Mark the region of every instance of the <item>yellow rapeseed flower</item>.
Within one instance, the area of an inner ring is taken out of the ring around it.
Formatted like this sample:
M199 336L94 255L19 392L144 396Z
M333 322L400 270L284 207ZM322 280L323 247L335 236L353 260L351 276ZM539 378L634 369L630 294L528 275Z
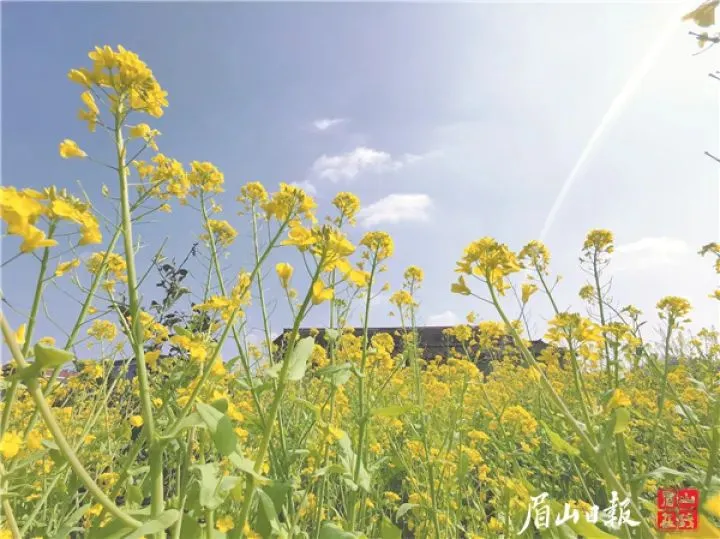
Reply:
M404 279L409 282L413 282L413 283L417 284L422 282L424 278L424 273L422 269L416 266L409 266L404 273Z
M127 282L126 265L125 259L120 255L116 253L109 253L107 261L107 273L112 274L114 278L123 282ZM94 275L97 275L100 271L102 267L102 261L105 256L106 252L97 252L92 254L86 263L87 270Z
M550 262L550 254L548 249L541 241L533 240L524 246L521 250L518 255L519 260L527 267L531 267L541 273L546 273Z
M718 493L713 496L707 500L703 506L705 510L714 516L720 519L720 493Z
M280 222L284 222L289 219L302 215L308 220L315 222L313 211L317 206L315 202L304 190L299 187L283 183L280 183L280 191L273 193L270 198L261 204L262 209L264 210L268 218L272 217Z
M579 295L580 298L586 301L592 301L595 297L595 287L589 284L587 284L580 288Z
M10 459L16 456L19 452L23 441L20 435L12 431L7 431L0 440L0 452L5 459Z
M268 199L268 194L264 186L259 182L250 182L241 187L240 193L236 200L245 204L248 209L252 205L259 205L265 203Z
M87 331L88 335L98 340L104 340L111 341L117 336L117 328L111 321L105 320L95 320Z
M278 263L275 268L277 274L280 279L282 287L286 289L288 288L290 280L293 274L294 269L290 264L286 263Z
M619 388L614 391L612 396L607 406L608 410L612 410L619 407L627 407L631 405L630 398Z
M60 143L59 148L59 152L62 158L68 159L69 158L83 158L87 156L87 155L74 141L69 139L65 139Z
M318 280L313 283L312 290L312 302L315 306L327 301L331 300L334 296L334 292L332 288L326 288L323 282Z
M355 223L355 217L360 209L360 202L357 196L348 192L341 192L336 195L332 202L332 203L340 212L341 216L347 220L349 224L354 225Z
M220 518L216 521L216 528L222 533L226 533L234 528L234 522L231 517L226 515Z
M397 502L401 500L401 497L396 493L391 491L387 491L383 493L384 497L388 502L393 503Z
M202 162L194 161L190 163L190 170L187 175L187 180L191 187L191 194L196 195L201 192L208 193L223 193L224 175L211 162Z
M57 240L47 239L45 233L41 230L34 227L30 227L23 236L24 240L20 247L21 252L28 253L38 248L47 247L52 247L57 245Z
M152 131L149 125L145 123L142 123L137 125L129 127L129 136L132 138L145 138Z
M79 267L81 261L77 258L67 262L63 262L59 263L55 271L55 277L59 277L63 275L68 271L75 268Z
M25 343L26 337L26 324L21 324L23 325L20 325L15 334L15 338L17 342L18 345L22 345Z
M376 231L367 233L360 239L360 245L364 246L372 253L377 254L377 260L380 261L384 260L392 256L394 251L394 244L390 235L384 232Z
M471 243L465 250L463 258L457 264L457 272L467 275L474 275L493 287L502 296L509 286L507 278L510 274L520 271L521 267L514 253L506 246L489 237L485 237Z
M290 224L288 232L288 239L282 241L280 245L289 245L297 247L303 252L316 243L317 239L312 230L303 226L300 220L293 220Z
M460 275L457 282L451 285L451 292L463 295L471 295L472 293L469 287L468 287L464 278L462 275Z
M73 69L67 74L70 80L87 88L94 86L102 87L107 94L109 89L115 92L110 95L111 112L117 112L121 106L124 110L132 110L146 113L154 117L162 116L164 107L168 105L166 98L167 94L159 85L148 66L134 53L119 45L115 51L107 45L103 47L97 47L87 55L93 62L92 68ZM90 108L89 113L93 113L94 109ZM90 104L84 99L86 106Z
M219 220L209 219L207 223L207 228L211 234L212 233L215 240L220 246L227 247L233 243L237 236L237 231L225 220ZM210 236L208 234L204 234L200 237L205 240L209 240Z
M583 245L583 251L590 253L594 252L611 254L614 250L614 244L613 246L614 239L612 231L601 229L595 229L590 231L587 235Z
M668 296L661 299L656 306L659 312L659 316L662 318L671 318L676 321L687 316L690 312L692 308L690 303L687 299L675 296Z
M527 303L532 295L538 290L538 286L533 283L526 282L522 284L521 291L521 299L523 304Z

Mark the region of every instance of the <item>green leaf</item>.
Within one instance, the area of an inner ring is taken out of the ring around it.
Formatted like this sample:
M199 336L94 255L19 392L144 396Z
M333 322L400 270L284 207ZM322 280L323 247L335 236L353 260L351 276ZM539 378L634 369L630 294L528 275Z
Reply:
M397 417L404 414L409 411L414 407L408 406L395 405L392 406L377 408L371 411L371 415L374 417Z
M273 501L267 493L262 489L257 489L257 495L259 500L259 504L256 524L255 527L256 531L263 537L271 537L273 533L279 530L279 526L278 515Z
M614 410L605 426L605 433L597 448L600 453L603 453L610 449L614 440L616 435L622 433L627 427L630 419L630 415L627 408L621 407Z
M278 362L264 370L264 374L269 377L272 378L277 378L279 375L280 371L282 368L282 362Z
M159 533L164 531L175 523L180 516L180 512L174 509L170 509L162 513L156 518L145 523L123 539L140 539L141 537Z
M182 431L188 428L197 427L201 427L205 428L206 424L198 412L193 412L181 420L176 427L159 437L162 439L173 439Z
M698 418L694 411L686 406L682 406L678 404L674 409L677 414L685 419L692 421L696 423L700 423Z
M40 377L42 374L42 369L39 363L33 362L26 367L18 370L15 374L10 377L11 380L18 380L22 382L32 379Z
M229 459L237 469L251 476L258 481L262 483L266 483L270 479L254 471L254 462L246 457L243 457L236 452L234 452L228 456Z
M134 529L128 526L120 520L114 519L101 528L98 523L88 530L87 539L124 539L128 534L133 533Z
M316 370L317 375L322 377L329 378L330 382L336 387L339 387L345 384L349 379L352 373L352 365L348 363L337 365L333 365Z
M92 504L85 504L69 515L63 524L58 530L53 539L65 539L70 536L70 533Z
M335 473L336 474L341 474L346 473L346 468L339 464L331 464L331 465L315 470L313 476L317 478L318 477Z
M616 434L622 433L627 427L629 423L630 419L630 415L626 407L621 407L616 409L614 414L615 420L613 426L613 433Z
M228 400L224 398L223 398L215 400L211 404L211 406L215 408L219 411L224 414L227 412L229 405Z
M345 469L346 474L350 477L346 478L354 481L354 475L357 457L352 448L352 443L346 432L338 442L342 451L341 460ZM359 468L359 474L356 482L358 486L370 494L370 477L364 465L362 463Z
M126 492L127 500L132 503L139 504L144 500L144 498L142 490L139 486L134 484L131 484L127 486Z
M294 449L288 451L288 464L292 464L297 462L297 461L306 457L310 454L310 451L306 449Z
M647 474L647 477L660 481L664 479L669 476L674 477L681 479L687 479L691 474L667 467L660 467Z
M402 533L400 529L396 526L386 517L384 517L380 525L380 539L402 539Z
M196 404L198 413L207 426L211 433L214 442L217 448L223 456L228 456L235 451L237 444L237 437L233 429L232 423L229 418L215 407L199 402Z
M418 507L418 504L406 503L402 503L399 507L396 513L395 518L396 521L400 520L407 512L416 507Z
M314 337L307 337L298 341L295 345L291 353L289 360L290 364L289 365L288 380L293 381L299 381L304 377L307 367L308 360L310 359L314 346Z
M270 498L274 505L276 511L279 515L287 499L287 495L293 490L293 485L289 482L274 481L262 489Z
M234 431L231 421L227 416L223 415L223 416L218 423L216 431L212 434L213 440L220 453L224 456L228 456L234 452L237 446L237 436Z
M213 510L220 506L224 498L219 488L220 484L219 471L217 463L205 463L207 464L195 465L193 468L200 471L200 484L199 501L200 505L208 509Z
M565 524L579 535L585 537L596 539L617 539L616 536L603 531L595 525L589 522L588 523L583 514L576 524L571 520ZM558 508L557 510L562 510L561 504L557 504Z
M46 345L37 342L34 347L34 353L35 359L34 364L38 365L40 369L45 369L58 367L74 359L74 355L70 352Z
M302 399L296 399L292 402L298 403L305 407L315 415L317 421L322 422L322 411L320 406L312 403L312 402Z
M350 532L346 532L340 527L334 524L328 523L324 523L321 528L319 539L357 539L363 536Z
M184 514L182 521L180 533L180 539L197 539L198 537L202 537L203 529L199 524L196 518L194 518L189 514Z
M541 422L547 434L553 449L561 453L567 454L572 456L576 456L580 455L580 450L570 444L563 438L549 427L545 422Z
M470 468L470 461L468 455L464 452L460 454L459 462L457 468L457 475L458 483L462 484L466 479L467 474Z
M178 335L190 338L192 337L192 333L186 329L181 326L177 325L173 326L173 331Z

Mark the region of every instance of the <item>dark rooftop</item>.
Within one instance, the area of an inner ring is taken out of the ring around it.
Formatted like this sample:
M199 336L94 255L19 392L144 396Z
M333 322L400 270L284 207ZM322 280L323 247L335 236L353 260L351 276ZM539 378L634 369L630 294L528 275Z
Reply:
M423 359L430 360L437 356L446 357L452 349L462 350L461 343L452 336L446 335L444 331L454 326L424 326L416 328ZM369 339L378 334L385 333L393 337L395 344L394 354L400 353L404 349L402 335L410 330L397 327L376 327L367 329ZM491 351L487 351L480 356L478 367L487 372L492 358ZM536 357L548 346L542 339L531 342L531 350ZM286 328L281 335L273 341L281 350L284 346L287 338L291 332L291 328ZM322 345L328 343L324 337L325 328L317 328L316 343ZM512 339L508 337L497 343L498 348L514 347ZM299 338L303 338L311 335L313 328L299 328ZM364 328L354 328L353 335L362 336Z

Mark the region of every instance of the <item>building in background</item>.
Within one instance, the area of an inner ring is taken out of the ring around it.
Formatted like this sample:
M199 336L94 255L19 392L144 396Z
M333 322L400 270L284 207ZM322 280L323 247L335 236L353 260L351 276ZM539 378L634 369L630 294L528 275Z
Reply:
M451 357L455 351L462 354L463 346L454 336L447 334L446 330L452 329L454 326L424 326L416 328L419 348L422 359L429 361L439 356L443 358ZM492 360L501 358L505 349L516 349L511 337L507 336L495 343L490 347L480 351L476 364L482 372L489 373ZM382 327L380 328L368 328L368 339L371 340L374 335L385 333L391 336L396 344L392 354L404 353L405 349L405 342L403 336L410 331L396 327ZM314 335L316 344L327 348L328 342L325 338L325 328L300 328L299 333L299 339ZM273 343L277 348L276 356L285 350L286 343L292 329L287 327L281 335L276 338ZM549 345L541 340L531 341L530 349L536 358ZM354 336L362 337L364 328L353 328Z

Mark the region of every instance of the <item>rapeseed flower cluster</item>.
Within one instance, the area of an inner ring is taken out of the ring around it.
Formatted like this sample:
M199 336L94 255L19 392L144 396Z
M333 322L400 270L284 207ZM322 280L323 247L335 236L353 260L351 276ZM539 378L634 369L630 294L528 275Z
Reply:
M11 328L2 314L3 334L14 356L3 382L0 427L2 537L58 536L71 530L89 537L168 532L177 537L268 537L306 534L313 537L497 537L519 533L532 498L546 491L551 505L586 510L618 491L639 524L626 532L633 537L651 537L655 517L645 509L654 502L657 485L705 484L708 493L702 511L703 529L718 534L718 424L720 337L712 328L686 335L692 307L687 299L667 295L657 303L665 334L661 347L647 341L638 309L609 304L602 269L613 262L614 238L609 230L591 230L581 247L583 265L597 282L580 289L589 314L559 310L553 300L549 251L540 241L531 241L517 252L488 236L471 242L460 256L452 292L490 302L499 320L482 319L474 311L444 333L448 346L437 356L426 353L422 332L415 327L426 273L418 266L407 267L397 291L377 281L391 267L395 244L388 233L373 230L351 241L361 203L353 193L342 192L332 199L332 214L320 221L317 202L299 187L284 183L272 192L256 181L240 187L234 212L250 223L252 266L229 277L217 253L240 248L239 226L212 197L226 189L223 174L214 164L193 160L188 167L157 151L158 131L143 122L126 123L129 114L162 115L168 97L149 68L132 52L105 46L90 52L91 67L72 70L69 78L83 87L80 117L91 129L109 129L122 161L126 143L140 144L150 157L117 164L123 250L116 251L114 240L97 252L58 256L40 266L39 284L72 272L79 299L77 311L62 313L74 326L59 349L52 337L35 335L44 286L28 301L30 316ZM78 248L103 242L91 205L55 188L37 190L0 187L0 214L9 235L21 237L20 254L40 249L49 257L64 237L54 233L65 220L76 227ZM165 297L153 301L135 257L131 223L151 197L166 211L174 198L199 214L197 253L202 254L202 279L191 279L189 271L155 259ZM367 315L357 329L347 323L358 302L368 315L379 292L387 293L401 327L387 332L369 333ZM281 346L272 341L267 287L284 294L293 323ZM522 312L542 300L555 310L547 325L544 348L536 350ZM603 537L616 532L606 523L570 522L560 525L563 536ZM301 332L311 309L327 314L326 330ZM60 144L61 157L93 159L69 138ZM520 317L502 304L512 286L517 290ZM140 180L130 200L128 177L130 166ZM90 358L77 358L82 341L88 341ZM701 253L720 255L718 244L707 244ZM291 252L301 263L275 257ZM70 364L75 374L60 378Z

